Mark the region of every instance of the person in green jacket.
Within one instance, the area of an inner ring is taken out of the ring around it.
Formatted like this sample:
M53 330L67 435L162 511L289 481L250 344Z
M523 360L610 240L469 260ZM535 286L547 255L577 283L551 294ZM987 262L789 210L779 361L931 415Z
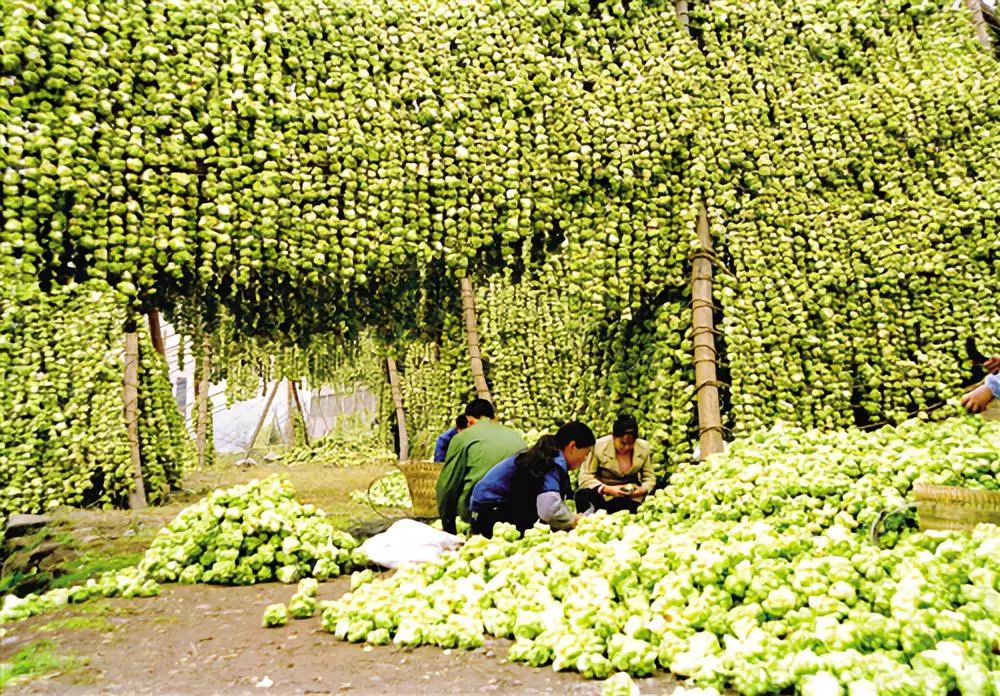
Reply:
M456 435L449 444L444 466L436 484L436 497L443 530L452 534L456 533L456 516L467 522L471 521L469 501L473 487L497 463L527 448L523 438L514 430L494 422L495 412L492 404L488 400L476 398L468 404L465 411L469 427Z

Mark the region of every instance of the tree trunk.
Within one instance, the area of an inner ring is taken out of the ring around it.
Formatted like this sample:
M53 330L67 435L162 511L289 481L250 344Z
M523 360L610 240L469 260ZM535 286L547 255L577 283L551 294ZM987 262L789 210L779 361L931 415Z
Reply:
M712 295L712 267L709 259L712 243L708 228L707 213L703 204L699 211L696 229L701 248L701 253L696 252L692 262L692 315L694 356L701 459L723 450L722 428L719 397L716 376L716 363L717 355L714 338L714 323Z
M147 507L142 467L138 426L138 390L139 368L139 348L138 333L131 331L125 334L124 395L124 415L130 448L130 458L133 471L135 487L129 496L129 507L134 510L141 510Z
M472 373L477 396L480 398L492 401L491 395L485 377L480 351L474 293L471 281L467 276L460 278L460 284L464 319Z
M395 360L391 357L387 357L387 368L389 377L391 392L394 404L399 437L399 461L405 461L409 460L408 441L406 427L404 407L399 378Z
M967 5L972 15L972 19L978 40L988 51L991 50L991 41L984 16L983 15L981 0L966 0Z
M149 312L147 316L148 320L148 324L153 346L157 352L166 357L164 342L160 322L159 312L155 310Z
M197 465L199 469L204 468L209 458L208 453L208 447L215 446L207 441L208 424L211 413L209 406L209 388L211 368L210 345L210 340L208 336L204 336L202 342L202 350L197 362L196 389L196 404L197 408L196 433Z

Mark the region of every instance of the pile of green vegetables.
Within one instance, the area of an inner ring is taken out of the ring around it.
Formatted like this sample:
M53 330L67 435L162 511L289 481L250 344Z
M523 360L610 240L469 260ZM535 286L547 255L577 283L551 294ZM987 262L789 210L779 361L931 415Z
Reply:
M493 541L473 536L462 549L431 563L402 569L388 579L370 581L325 608L322 624L338 638L360 642L471 648L482 644L484 634L514 639L508 658L603 679L618 670L639 677L663 668L698 685L756 694L797 687L804 693L827 693L818 688L848 689L851 694L992 693L1000 684L1000 625L996 620L1000 597L1000 529L982 524L973 533L916 531L912 518L897 518L878 546L869 539L869 524L880 511L908 499L913 482L948 483L995 489L1000 469L1000 424L962 416L937 424L912 421L871 434L853 430L835 433L779 428L735 444L727 454L684 467L634 515L589 516L571 533L551 533L539 527L519 539L515 529L501 524Z
M43 291L38 285L0 281L0 373L4 385L0 393L0 518L9 513L39 513L63 505L112 507L124 505L135 486L123 409L124 327L127 314L121 303L98 282ZM172 394L165 361L153 348L146 332L140 332L138 427L146 498L156 504L178 485L184 468L193 461L193 448Z
M63 606L96 597L125 596L151 596L159 593L159 582L246 584L275 580L291 584L302 578L321 580L338 576L366 563L357 541L348 533L334 527L315 506L298 502L287 478L276 475L263 480L216 491L180 512L175 519L159 532L137 566L122 571L105 573L78 586L20 598L13 595L6 596L0 609L0 623L18 620Z

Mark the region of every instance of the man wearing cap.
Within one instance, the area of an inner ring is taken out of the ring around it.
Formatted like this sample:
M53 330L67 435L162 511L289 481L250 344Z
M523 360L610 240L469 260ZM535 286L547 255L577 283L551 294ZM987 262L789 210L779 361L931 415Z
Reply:
M613 424L612 433L597 440L590 456L580 469L578 490L575 496L578 513L586 513L590 509L603 509L611 513L623 510L634 512L645 497L653 488L656 480L648 441L638 438L639 431L636 419L630 414L622 413Z

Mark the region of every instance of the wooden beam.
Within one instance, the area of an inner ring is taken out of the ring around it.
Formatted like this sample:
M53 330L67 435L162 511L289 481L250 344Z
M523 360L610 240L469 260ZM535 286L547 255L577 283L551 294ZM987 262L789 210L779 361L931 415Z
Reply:
M196 406L197 410L196 433L197 465L199 469L204 468L208 460L208 447L215 445L207 441L208 420L211 416L209 406L209 388L211 368L211 359L210 355L211 345L209 336L205 335L202 340L201 354L198 359L199 369L196 378Z
M134 510L146 509L147 505L142 467L138 426L138 390L139 368L139 345L138 334L134 331L125 333L125 357L123 386L124 416L130 449L130 457L134 480L134 488L129 495L129 507Z
M247 446L244 458L248 457L259 434L265 422L266 417L280 385L280 380L275 382L273 389L270 392L262 412L258 420Z
M160 321L159 312L155 310L148 312L147 317L150 335L154 349L166 358L165 348Z
M467 342L474 384L478 398L493 401L485 377L481 356L477 324L477 317L475 305L475 297L471 281L468 276L463 276L460 280L460 285Z
M294 402L297 409L303 420L303 432L304 444L308 446L309 444L308 424L306 419L306 415L302 407L302 406L297 387L294 381L289 380L289 384L294 398Z
M404 407L399 377L395 360L391 357L387 357L387 367L391 391L395 409L399 438L399 461L406 461L409 459L408 440Z
M987 51L991 51L991 41L983 11L981 0L966 0L966 4L970 11L972 16L972 20L978 40Z
M712 294L711 236L709 232L706 209L703 204L699 209L696 230L701 249L695 252L692 262L692 316L694 356L701 458L723 451L722 425L717 380L717 355L714 337L714 320Z

